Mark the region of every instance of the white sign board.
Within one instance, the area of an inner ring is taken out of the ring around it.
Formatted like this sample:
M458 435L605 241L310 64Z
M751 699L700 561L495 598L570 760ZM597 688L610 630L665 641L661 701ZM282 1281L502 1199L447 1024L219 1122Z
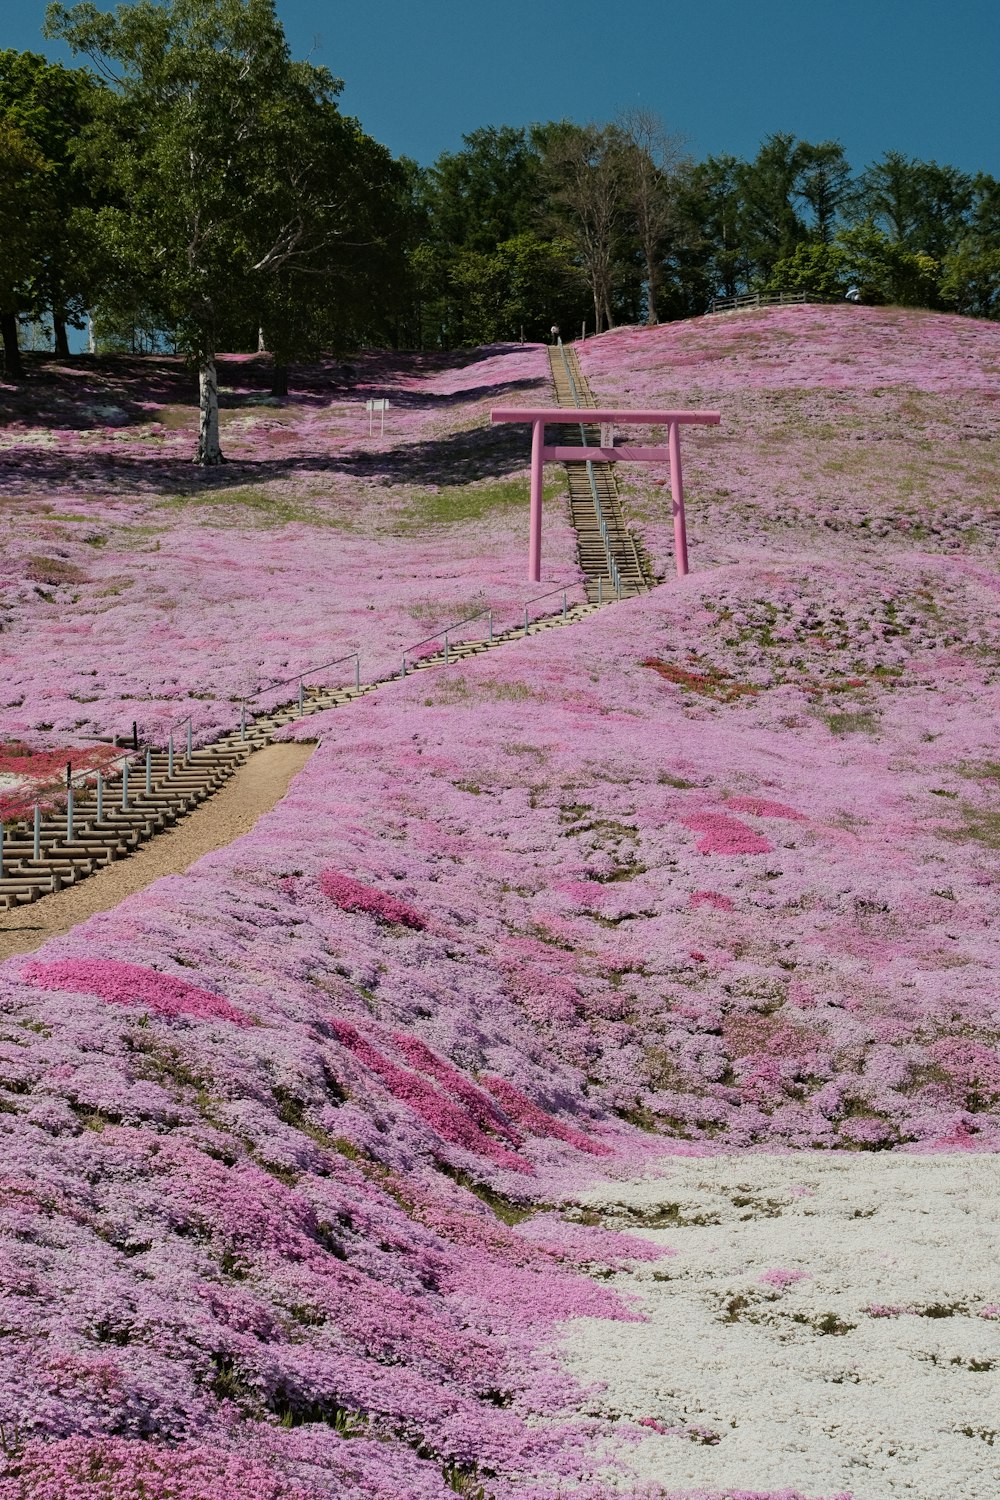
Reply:
M387 398L369 398L366 402L366 408L369 418L369 436L373 436L373 420L376 413L380 414L380 436L384 435L385 412L389 407L390 403Z

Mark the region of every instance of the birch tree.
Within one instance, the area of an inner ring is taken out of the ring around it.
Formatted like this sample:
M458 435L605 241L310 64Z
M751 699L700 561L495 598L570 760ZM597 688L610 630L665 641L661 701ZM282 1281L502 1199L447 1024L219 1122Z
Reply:
M112 167L117 202L99 211L99 228L114 267L107 296L147 308L178 336L198 371L200 419L195 462L207 466L225 462L220 443L216 356L221 332L252 320L265 300L269 282L291 266L317 256L336 231L331 222L330 185L322 155L325 136L309 128L318 111L333 106L341 85L327 70L292 61L272 0L140 0L104 14L90 0L71 6L50 4L45 33L85 55L110 88L108 104L91 135Z
M591 292L597 334L613 325L616 282L626 234L631 226L629 183L624 139L616 126L579 126L567 121L536 128L536 138L541 143L556 228L571 242Z
M637 107L620 112L617 123L621 136L628 195L645 272L647 324L653 325L659 321L658 298L664 275L664 242L676 218L674 186L685 157L681 138L668 132L661 119L652 110Z

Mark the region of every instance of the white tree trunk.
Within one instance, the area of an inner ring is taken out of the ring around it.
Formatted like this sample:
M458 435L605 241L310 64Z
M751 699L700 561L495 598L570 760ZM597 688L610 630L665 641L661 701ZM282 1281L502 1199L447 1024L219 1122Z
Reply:
M219 432L219 410L217 377L214 353L204 356L199 367L200 420L198 444L194 462L204 466L220 465L226 461L221 450Z

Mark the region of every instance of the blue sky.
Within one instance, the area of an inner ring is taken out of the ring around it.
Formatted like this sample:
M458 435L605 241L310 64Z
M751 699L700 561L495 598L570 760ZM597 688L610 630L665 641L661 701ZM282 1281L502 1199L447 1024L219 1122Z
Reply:
M323 63L346 81L342 105L393 151L429 164L442 150L459 149L462 134L484 124L523 124L553 118L608 120L620 107L639 104L655 110L696 156L726 151L751 156L764 135L780 129L812 141L839 139L857 168L889 149L1000 176L1000 9L995 0L780 0L628 0L618 4L599 0L277 0L294 53ZM58 52L40 39L45 0L1 0L0 46Z

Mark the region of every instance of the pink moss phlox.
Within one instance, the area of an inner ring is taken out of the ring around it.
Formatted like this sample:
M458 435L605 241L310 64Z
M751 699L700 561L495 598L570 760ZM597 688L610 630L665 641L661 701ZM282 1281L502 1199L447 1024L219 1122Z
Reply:
M386 924L399 925L418 930L425 928L427 919L414 908L388 894L341 873L328 869L320 874L319 883L324 894L343 911L350 913L362 912Z
M739 796L726 799L725 805L732 810L761 817L770 817L802 822L807 821L804 815L793 808L781 802L753 796Z
M738 820L719 813L704 812L690 814L681 819L682 823L693 831L704 835L695 845L701 854L742 855L759 855L773 852L774 847L765 837Z
M507 1080L494 1075L482 1074L479 1081L500 1102L507 1114L534 1135L554 1137L590 1154L604 1156L614 1154L611 1148L590 1138L559 1120L536 1105Z
M735 910L734 904L728 897L716 892L708 890L698 890L691 893L688 904L693 910L703 906L725 912L731 912Z
M311 1500L315 1492L275 1472L273 1465L200 1443L187 1443L174 1447L107 1436L97 1437L80 1435L49 1442L32 1441L0 1471L0 1500Z
M758 1279L763 1284L771 1286L779 1290L783 1290L807 1278L808 1274L800 1270L779 1268L772 1268L762 1273Z
M510 1121L497 1106L492 1097L476 1087L456 1069L442 1059L418 1038L400 1031L390 1033L393 1042L411 1067L430 1076L443 1085L460 1101L465 1109L481 1128L498 1133L516 1147L523 1144L524 1137L512 1127Z
M27 964L20 973L23 981L39 988L94 995L109 1003L127 1006L143 1006L163 1017L189 1016L205 1020L225 1020L241 1026L253 1026L253 1019L221 997L181 979L142 966L110 959L81 959L72 958L50 962L36 961Z
M331 1023L339 1041L383 1081L393 1096L409 1106L446 1141L491 1159L499 1165L518 1172L529 1173L533 1170L530 1164L497 1142L467 1110L449 1099L423 1077L392 1062L363 1037L351 1022L335 1018Z
M978 1315L980 1318L992 1321L1000 1320L1000 1304L989 1304L980 1311Z
M1000 1100L1000 1055L995 1048L974 1039L959 1037L947 1037L935 1042L927 1049L936 1066L947 1075L949 1090L956 1101L971 1109L987 1106Z

